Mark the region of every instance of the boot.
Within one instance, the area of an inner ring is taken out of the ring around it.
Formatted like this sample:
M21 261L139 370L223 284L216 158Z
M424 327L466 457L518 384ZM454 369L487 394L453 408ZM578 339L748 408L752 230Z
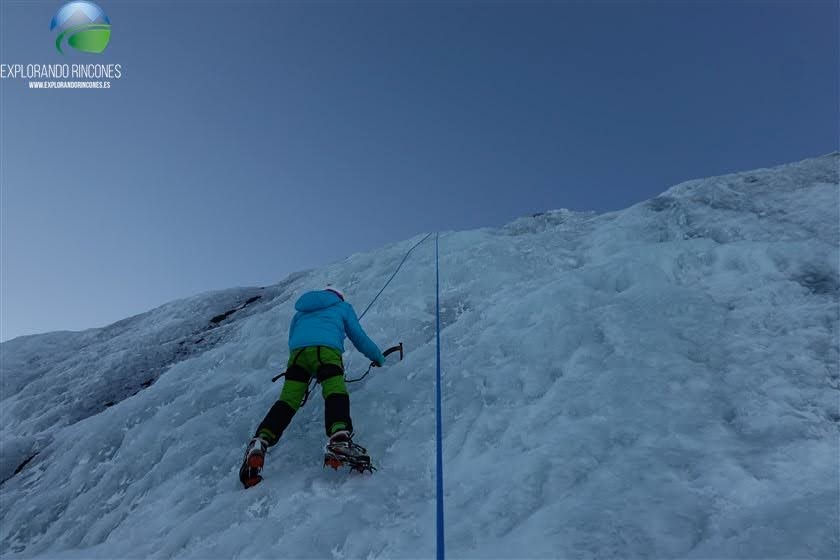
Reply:
M354 470L361 472L375 470L371 465L370 459L366 449L357 444L352 441L352 435L349 431L341 430L333 434L330 438L325 449L325 454L324 465L337 469L342 466L349 466Z
M242 465L240 469L240 479L246 489L257 484L262 480L261 471L264 465L265 458L265 454L268 444L265 440L258 437L251 439L246 449Z

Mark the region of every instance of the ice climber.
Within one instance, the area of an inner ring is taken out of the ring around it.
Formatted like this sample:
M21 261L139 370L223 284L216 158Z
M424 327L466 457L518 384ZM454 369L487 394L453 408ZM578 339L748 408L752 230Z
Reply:
M266 449L277 443L303 401L313 375L321 385L325 406L325 428L328 439L325 455L325 463L335 467L346 459L360 458L369 462L365 449L352 442L353 426L350 414L350 400L345 384L342 356L345 337L376 366L384 366L385 358L381 350L365 333L352 306L344 300L343 292L331 285L322 290L304 293L295 304L296 313L291 322L289 333L289 346L290 352L284 384L280 395L258 427L254 436L248 444L239 477L246 488L262 481L260 473L264 465Z

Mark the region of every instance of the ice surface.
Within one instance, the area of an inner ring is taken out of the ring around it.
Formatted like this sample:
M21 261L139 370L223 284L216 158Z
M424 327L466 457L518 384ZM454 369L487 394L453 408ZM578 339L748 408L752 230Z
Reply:
M838 498L838 394L838 299L840 295L838 193L838 153L795 164L685 183L625 211L599 215L558 210L518 220L501 228L440 234L446 544L451 558L836 558L840 555ZM0 387L0 551L4 558L414 558L435 556L434 424L434 255L431 241L419 246L362 323L382 348L403 340L407 356L350 388L358 441L369 449L380 470L370 477L321 470L323 404L316 394L268 457L264 483L245 492L236 475L244 444L281 389L268 380L284 368L288 325L296 295L332 281L361 312L418 237L317 270L300 273L273 287L226 290L178 301L103 329L25 337L2 343ZM350 350L344 356L350 375L367 368L364 357Z

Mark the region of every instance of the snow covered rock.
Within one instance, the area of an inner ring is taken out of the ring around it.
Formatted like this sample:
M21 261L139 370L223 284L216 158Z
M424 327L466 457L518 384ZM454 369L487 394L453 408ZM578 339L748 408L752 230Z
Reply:
M838 153L794 164L685 183L627 210L600 215L559 210L517 220L504 227L440 234L446 544L451 557L490 558L837 558L840 553L838 310L840 298ZM380 469L372 476L348 476L321 469L322 405L318 396L299 412L281 442L269 453L263 484L244 492L236 475L244 444L281 389L268 380L285 367L288 322L296 295L330 280L344 288L348 300L362 310L418 237L314 271L300 273L273 287L236 289L191 297L101 329L26 337L0 344L0 552L5 557L83 558L354 557L413 558L434 556L434 257L432 243L420 246L362 323L382 348L403 340L407 357L351 387L351 408L359 437ZM363 357L348 350L344 360L350 375L367 366Z

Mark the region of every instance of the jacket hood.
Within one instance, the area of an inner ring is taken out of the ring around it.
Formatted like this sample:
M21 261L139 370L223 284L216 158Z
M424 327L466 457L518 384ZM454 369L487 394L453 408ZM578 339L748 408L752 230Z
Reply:
M341 298L334 292L325 290L307 292L300 296L295 305L296 311L305 312L309 312L329 307L341 302Z

